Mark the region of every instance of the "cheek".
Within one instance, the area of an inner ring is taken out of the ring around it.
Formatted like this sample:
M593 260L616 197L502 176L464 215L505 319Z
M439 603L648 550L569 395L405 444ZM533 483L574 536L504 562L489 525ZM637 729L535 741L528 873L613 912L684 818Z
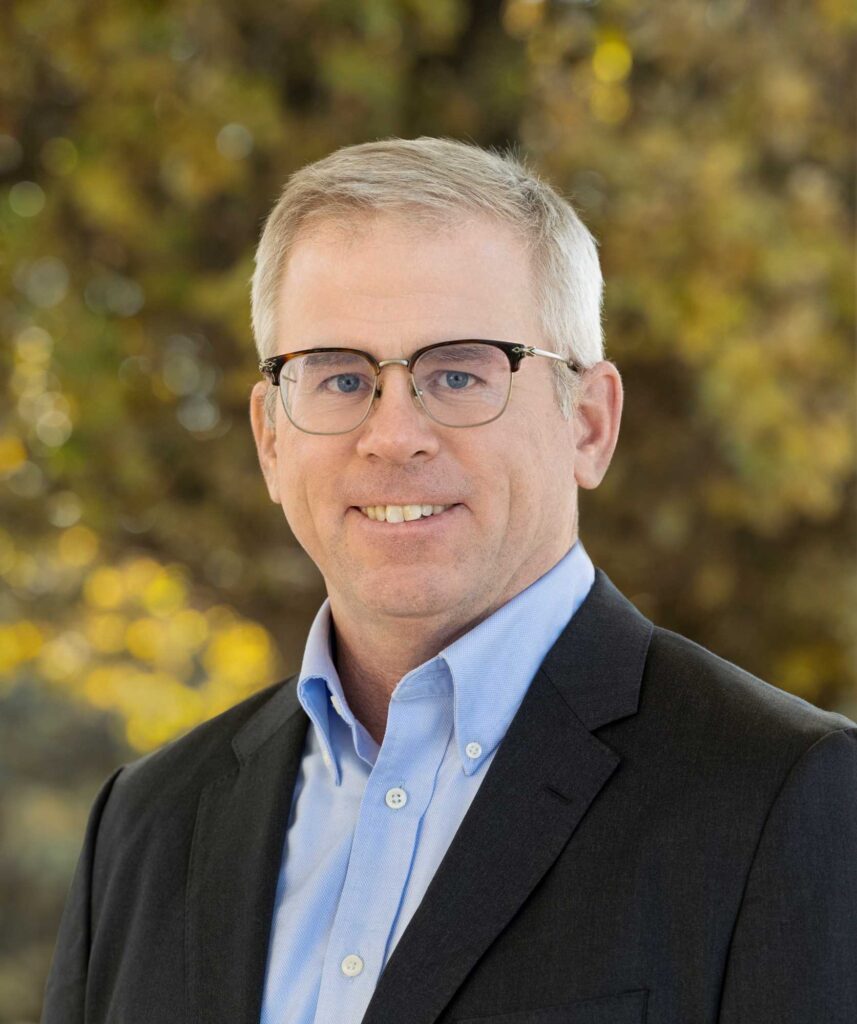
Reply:
M280 503L290 527L298 540L303 543L303 534L306 530L306 524L310 518L309 511L313 504L309 501L308 488L312 478L308 471L308 461L300 446L293 443L291 438L284 436L277 443L277 477Z
M573 445L566 420L557 425L551 416L541 420L522 423L517 435L507 471L509 477L511 517L517 523L524 519L532 527L537 523L563 514L570 500L573 477Z
M314 438L309 435L297 435L293 429L283 431L278 439L277 452L277 474L280 502L290 528L298 541L313 557L322 555L321 547L330 546L342 524L345 498L340 492L348 453L335 447L332 438Z
M474 510L477 514L477 522L481 521L490 532L500 535L500 543L514 535L519 536L538 513L539 506L537 480L534 464L529 454L529 444L518 432L506 430L488 443L486 438L467 462L475 468L470 482L473 486Z

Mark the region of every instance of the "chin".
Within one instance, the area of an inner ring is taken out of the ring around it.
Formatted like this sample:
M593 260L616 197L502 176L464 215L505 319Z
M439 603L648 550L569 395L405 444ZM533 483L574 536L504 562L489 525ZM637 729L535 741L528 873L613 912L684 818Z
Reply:
M391 617L414 618L433 617L444 613L457 604L464 596L461 582L452 578L450 573L439 572L436 567L431 567L426 571L419 571L418 567L399 566L394 569L367 573L363 580L364 585L353 588L353 593L360 604L375 613Z

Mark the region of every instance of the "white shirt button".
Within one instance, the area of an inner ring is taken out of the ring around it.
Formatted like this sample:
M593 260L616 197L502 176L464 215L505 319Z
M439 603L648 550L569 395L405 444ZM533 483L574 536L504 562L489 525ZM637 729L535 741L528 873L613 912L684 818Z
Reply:
M323 761L327 767L331 767L331 758L327 751L323 749L322 753L322 757Z
M362 970L365 964L359 955L352 954L345 957L341 963L341 971L347 976L357 976Z
M404 789L396 787L388 790L385 796L385 801L388 807L395 809L401 809L407 802L408 796Z
M472 759L478 758L482 752L482 746L477 742L471 742L466 745L465 751L468 757Z

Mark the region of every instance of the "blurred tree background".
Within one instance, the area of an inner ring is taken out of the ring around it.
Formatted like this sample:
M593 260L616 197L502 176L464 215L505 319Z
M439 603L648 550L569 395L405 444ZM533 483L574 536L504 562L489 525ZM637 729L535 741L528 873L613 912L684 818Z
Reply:
M608 353L624 375L626 402L620 445L603 486L582 494L581 535L593 558L646 614L784 689L857 718L855 472L852 60L857 22L849 0L679 0L656 6L621 0L287 0L121 0L13 0L0 24L0 645L0 916L0 1021L35 1021L62 906L94 792L112 770L299 667L307 626L324 596L322 581L263 490L247 418L247 398L258 373L249 326L248 282L260 226L288 173L340 146L387 136L445 135L493 146L516 145L575 205L598 239L605 274Z

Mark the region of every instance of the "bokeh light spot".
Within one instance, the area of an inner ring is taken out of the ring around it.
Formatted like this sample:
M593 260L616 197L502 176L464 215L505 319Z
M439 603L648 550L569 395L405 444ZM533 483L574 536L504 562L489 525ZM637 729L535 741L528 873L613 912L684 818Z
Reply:
M0 440L0 478L20 468L27 459L26 449L20 438L14 435L1 435Z
M504 31L510 36L517 39L524 38L538 26L544 18L545 8L544 0L507 0L502 10L501 18Z
M187 596L187 588L183 579L174 571L160 571L145 587L141 595L141 600L144 607L154 615L163 616L169 615L174 612L184 604Z
M37 183L30 181L20 181L11 187L8 194L8 202L13 212L21 217L30 218L39 214L45 206L46 197L44 191Z
M36 325L30 325L19 332L15 339L16 358L24 362L33 363L41 365L48 361L53 347L53 339L47 331Z
M89 605L101 609L114 609L121 604L125 596L122 574L115 568L108 566L102 566L97 568L86 577L83 589L84 598Z
M94 559L98 551L99 544L97 535L90 529L82 524L77 524L62 532L58 540L58 551L61 561L69 566L81 567L90 564Z
M41 415L36 422L35 427L36 434L42 442L50 447L60 447L67 441L72 431L72 422L66 413L58 409L52 409Z
M237 161L246 158L253 149L254 139L247 127L239 123L230 123L221 128L217 136L217 147L220 154L228 159Z
M41 650L39 658L39 670L46 679L55 682L64 682L73 678L83 670L90 657L90 647L85 637L75 630L68 630L48 641Z
M69 274L65 265L59 258L47 257L33 263L22 276L23 290L31 303L41 308L50 308L62 301L68 290Z
M623 81L629 75L632 65L632 53L626 42L622 39L613 37L605 39L597 44L592 59L592 65L595 76L601 83L615 83Z
M192 433L204 433L214 428L220 420L220 412L217 404L206 398L199 396L193 396L180 403L176 413L178 419L182 426Z
M166 386L176 395L187 395L192 393L198 386L200 379L200 367L196 358L190 352L171 351L165 359L163 369L163 376Z
M272 663L273 650L269 636L264 628L254 623L239 622L216 633L206 649L203 662L210 675L220 679L229 685L237 687L258 685L259 681L267 677Z
M156 619L149 617L136 619L128 626L125 636L125 643L130 653L137 659L150 662L155 659L158 647L160 626Z
M103 273L94 277L84 288L84 299L88 307L95 313L111 313L123 317L133 316L142 309L145 299L142 287L135 281L114 273Z
M44 473L36 463L28 460L22 463L7 476L7 485L12 492L24 498L37 498L45 492L47 485Z
M48 518L53 525L64 528L74 525L80 518L82 511L82 503L75 493L67 490L59 492L52 496L48 504Z

